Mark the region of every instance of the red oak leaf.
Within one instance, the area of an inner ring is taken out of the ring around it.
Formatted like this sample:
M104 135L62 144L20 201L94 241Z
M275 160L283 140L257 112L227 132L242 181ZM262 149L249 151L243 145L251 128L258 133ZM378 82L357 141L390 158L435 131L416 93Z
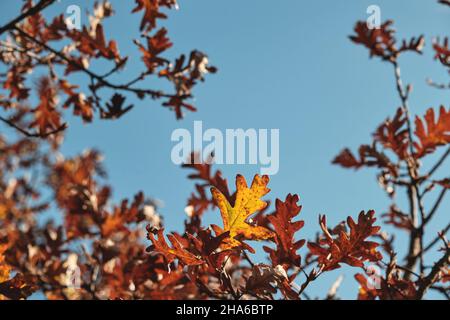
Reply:
M291 221L301 212L301 206L298 206L299 196L288 194L284 202L278 199L276 201L276 211L267 217L269 221L273 226L275 233L275 242L277 246L275 249L265 246L264 249L270 256L273 266L282 265L287 269L292 266L300 267L301 257L297 254L297 250L304 246L305 240L294 241L295 233L301 229L304 225L304 221Z
M348 148L344 149L331 163L336 164L343 166L341 167L358 169L364 166L369 167L376 167L388 170L389 173L395 177L397 177L398 173L398 165L394 164L389 158L386 154L378 150L375 146L365 145L361 145L358 151L359 155L359 159L358 160Z
M416 157L420 158L434 151L438 146L442 146L450 143L450 109L447 111L444 106L440 106L439 115L437 119L433 108L427 110L423 120L416 116L415 125L416 125L415 134L419 140L419 142L415 142L414 145L416 149Z
M166 259L168 263L172 263L176 257L182 264L189 266L195 265L199 265L205 262L197 256L185 249L188 245L187 240L183 238L179 235L177 233L171 234L167 236L172 245L172 247L169 246L164 237L163 229L157 230L157 238L155 238L152 232L148 232L148 239L154 244L146 250L150 251L154 251L162 254Z
M340 263L345 263L357 267L363 267L365 261L378 261L382 259L381 254L377 251L378 243L365 240L369 237L377 234L381 227L372 226L376 219L373 217L375 213L372 209L366 213L363 211L359 214L357 223L350 217L347 218L347 224L350 230L349 234L341 228L337 231L337 237L333 237L327 227L325 216L319 216L319 223L324 234L324 238L319 239L319 243L308 242L308 247L312 255L317 255L319 264L324 266L324 270L332 270L340 267Z
M388 118L383 124L379 126L374 135L375 140L379 142L386 148L390 149L397 154L400 159L404 159L407 157L408 143L408 131L405 125L407 120L401 108L398 108L395 116L392 120Z

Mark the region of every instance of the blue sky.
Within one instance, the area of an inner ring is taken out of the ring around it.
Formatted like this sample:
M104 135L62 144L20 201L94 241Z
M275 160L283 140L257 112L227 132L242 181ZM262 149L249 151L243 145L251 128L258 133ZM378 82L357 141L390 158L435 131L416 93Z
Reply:
M198 0L192 1L179 0L180 10L168 12L170 19L164 22L175 45L170 51L171 58L196 48L207 53L211 63L219 68L218 74L208 76L205 83L198 85L194 93L198 112L188 114L182 121L176 121L174 115L153 101L138 101L131 97L136 107L117 122L97 121L86 125L76 118L69 118L70 126L62 150L65 155L77 154L87 148L97 148L103 152L115 199L129 197L141 189L146 195L162 200L165 205L160 209L168 229L181 230L185 216L184 209L187 198L193 190L193 182L186 179L187 172L171 163L170 154L173 144L170 140L171 132L178 127L192 130L194 120L202 120L204 128L253 128L280 129L280 170L270 181L270 199L283 198L289 193L299 193L303 209L300 217L307 222L300 237L312 238L318 230L317 214L327 214L331 226L351 215L356 216L360 210L375 209L380 215L391 203L377 184L374 170L354 172L330 165L332 159L345 145L355 150L360 144L370 142L371 134L379 123L394 113L400 102L395 90L392 66L369 58L367 50L348 41L356 20L366 20L366 8L372 4L380 5L382 20L394 19L399 38L425 34L427 43L423 56L408 54L400 59L404 82L413 84L414 90L411 95L412 113L423 114L426 109L448 103L448 91L440 91L425 85L425 78L430 77L439 82L449 82L448 74L433 57L430 45L432 37L446 35L450 26L450 9L431 1L382 0L314 1L283 0L276 3L267 0L225 1ZM118 15L105 22L107 38L117 38L122 55L131 55L127 68L117 79L127 81L144 68L131 37L136 37L141 14L131 15L132 1L111 1ZM315 296L327 289L339 274L346 275L340 293L343 298L355 298L356 284L350 269L344 268L311 285L309 294ZM225 165L219 167L234 189L234 176L240 172L249 180L260 170L256 165ZM450 200L448 196L442 206L436 222L428 231L431 238L446 221L450 207ZM92 1L63 1L47 11L49 17L62 12L69 4L79 4L83 9L92 8ZM1 21L17 12L17 6L2 1L0 7L3 13ZM207 222L218 222L219 212L208 213ZM448 164L439 171L442 176L449 168ZM400 236L399 249L404 246Z

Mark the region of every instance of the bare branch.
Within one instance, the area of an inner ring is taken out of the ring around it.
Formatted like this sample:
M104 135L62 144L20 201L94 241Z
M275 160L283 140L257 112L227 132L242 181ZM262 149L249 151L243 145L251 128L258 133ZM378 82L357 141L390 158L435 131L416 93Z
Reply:
M440 240L440 236L437 236L436 238L425 247L423 251L426 252L428 251ZM445 235L450 229L450 222L440 233Z
M443 155L438 161L432 168L429 172L427 176L427 177L431 177L433 174L442 164L450 154L450 146Z
M437 211L437 210L445 195L447 190L447 188L443 188L436 201L433 207L430 211L430 213L426 217L423 223L426 224L431 220L433 216Z
M450 82L449 84L437 83L435 82L431 79L427 79L427 84L430 85L430 86L435 88L444 90L445 89L450 89Z
M423 297L426 292L433 284L437 279L442 268L448 265L450 256L450 247L447 245L446 251L443 257L436 263L434 265L432 269L429 274L425 277L423 281L419 287L417 293L417 298L420 299Z

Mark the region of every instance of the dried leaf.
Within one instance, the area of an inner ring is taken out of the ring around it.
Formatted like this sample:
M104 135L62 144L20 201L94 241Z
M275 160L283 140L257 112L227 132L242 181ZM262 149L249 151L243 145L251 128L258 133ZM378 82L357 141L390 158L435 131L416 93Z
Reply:
M236 181L236 198L234 206L231 205L225 195L216 188L211 188L211 192L216 203L220 210L224 226L222 230L216 226L216 230L220 233L229 231L230 238L224 248L231 248L242 245L237 238L245 240L266 240L274 237L274 233L266 228L249 224L248 218L257 211L262 209L266 206L266 202L262 201L260 198L265 195L271 190L266 187L269 181L269 177L265 175L261 177L256 174L249 189L244 177L237 174Z

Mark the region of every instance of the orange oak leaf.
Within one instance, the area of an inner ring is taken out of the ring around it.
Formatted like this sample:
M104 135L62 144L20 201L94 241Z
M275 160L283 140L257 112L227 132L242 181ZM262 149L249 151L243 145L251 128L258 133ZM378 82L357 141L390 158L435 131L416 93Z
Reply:
M375 140L380 142L384 147L390 149L397 154L400 159L404 159L407 157L408 143L408 131L405 125L407 120L401 108L398 108L396 114L393 119L388 119L382 124L378 128L374 135Z
M428 108L424 117L424 121L418 117L416 117L415 124L416 125L415 134L419 140L419 142L415 142L414 145L417 151L416 156L419 158L424 156L429 153L433 152L438 147L450 143L450 109L447 111L444 106L441 105L438 118L436 119L434 108Z
M362 165L362 161L358 160L353 154L350 149L346 148L345 148L333 159L332 163L340 165L345 168L352 168L359 169Z
M370 261L374 262L382 259L381 253L377 251L378 243L371 241L365 239L376 234L380 231L380 226L372 226L376 219L374 216L375 212L371 210L366 213L363 211L359 214L357 223L350 217L347 218L347 224L350 230L349 233L344 230L346 228L341 228L332 233L337 233L337 237L333 237L327 227L325 216L319 216L319 223L324 234L324 238L319 239L318 243L309 242L308 247L312 255L317 255L319 264L323 265L325 271L335 269L340 267L340 263L345 263L352 266L359 267L363 267L365 261Z
M217 236L213 236L211 229L199 229L196 237L191 234L187 233L186 234L188 238L191 242L194 250L192 250L196 255L201 256L204 261L211 267L215 270L219 269L223 265L225 258L233 254L232 250L220 250L220 247L224 240L229 237L228 231Z
M144 218L144 214L141 214L141 209L144 201L144 197L143 193L138 193L134 198L134 200L129 207L128 204L128 200L123 200L120 206L115 206L112 214L106 214L100 226L100 230L103 237L107 238L117 232L122 231L129 234L128 224L133 223L133 222L137 223L141 222Z
M168 263L172 263L176 257L182 264L190 266L195 265L199 265L204 263L204 261L198 257L187 250L185 248L188 244L186 239L175 233L167 236L172 245L172 247L169 246L164 237L163 229L157 230L157 238L155 238L152 232L148 232L148 237L151 241L153 245L147 251L155 251L160 253L164 255Z
M233 207L224 194L214 187L211 188L211 192L216 203L220 210L224 226L223 230L217 226L213 226L214 230L219 234L229 231L230 237L225 243L223 248L231 248L243 245L238 239L247 240L266 240L274 237L274 233L270 230L264 227L252 225L248 220L251 215L267 206L266 202L260 199L270 191L267 187L270 178L266 175L260 176L256 174L249 189L243 176L237 174L236 181L236 199Z
M369 27L366 21L358 21L355 26L354 30L356 34L349 37L354 43L365 46L370 52L370 57L377 56L384 60L388 60L390 61L395 60L400 53L408 51L419 53L421 53L425 42L423 36L415 37L412 38L408 41L402 39L400 47L398 45L395 36L395 31L392 26L394 21L388 20L380 25L378 28L369 28Z
M298 195L294 195L288 194L284 202L278 199L276 201L276 211L268 216L269 222L273 225L276 236L275 235L276 250L266 246L263 247L265 252L269 253L273 266L282 265L287 269L291 266L295 266L300 267L301 259L300 255L297 254L297 250L303 246L306 241L302 239L295 242L294 237L295 233L301 229L304 225L304 221L291 221L301 212L301 206L296 205L299 200Z
M385 59L387 59L396 52L395 44L394 31L391 27L394 21L388 20L380 26L380 28L373 29L369 29L365 21L358 21L355 26L354 30L356 34L349 37L354 43L363 45L370 50L370 56L379 56Z
M58 90L56 86L54 85L50 79L46 77L39 78L37 85L37 92L40 100L38 106L34 110L35 121L30 124L30 127L37 127L40 134L44 135L46 132L54 130L61 127L61 117L60 113L56 108L58 103L57 96Z
M391 205L389 211L383 214L382 217L386 219L384 222L386 224L390 224L396 227L397 228L407 230L413 230L414 226L410 218L410 216L400 211L398 207L395 205Z
M386 154L381 151L377 150L375 144L371 145L361 145L358 151L359 155L359 159L347 148L343 149L340 154L336 156L332 162L333 164L337 164L345 168L351 168L358 169L364 166L367 167L375 167L388 170L389 173L396 177L397 177L398 173L398 165L394 164L389 158Z
M159 57L159 54L166 50L172 46L172 44L167 36L167 31L165 28L161 28L154 36L147 36L147 49L140 43L136 41L135 42L139 49L142 54L142 60L146 66L149 73L153 73L156 68L164 65L170 62L166 59Z
M156 27L156 23L157 19L164 19L168 17L165 14L159 11L162 6L169 8L176 7L176 0L136 0L136 7L131 11L134 13L139 11L144 10L144 14L141 21L140 26L140 31L149 31L155 27Z

